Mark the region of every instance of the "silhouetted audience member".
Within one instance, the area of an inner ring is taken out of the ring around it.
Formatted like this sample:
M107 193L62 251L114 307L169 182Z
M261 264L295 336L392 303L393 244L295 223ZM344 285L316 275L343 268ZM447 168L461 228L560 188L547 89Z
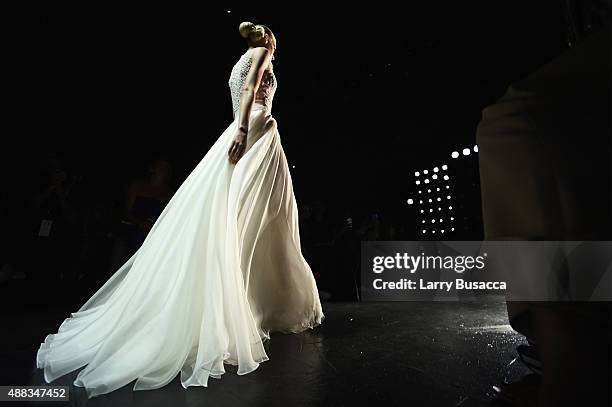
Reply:
M479 153L485 235L486 240L612 240L612 209L610 100L611 94L610 71L611 31L609 27L571 48L564 54L525 79L510 86L503 98L494 105L485 109L477 133ZM532 360L541 366L542 375L531 401L527 389L519 384L506 386L502 390L503 397L516 400L516 405L536 405L541 407L580 406L610 406L611 319L610 302L537 302L508 302L508 313L512 327L528 338Z
M170 184L171 168L169 161L164 158L157 157L150 161L148 167L148 175L143 178L137 178L130 181L126 190L126 195L123 207L123 215L117 235L118 239L115 245L111 262L111 271L115 270L125 262L142 244L151 228L174 193L173 189Z
M28 277L37 282L36 286L40 289L52 291L51 286L45 286L49 283L55 283L59 280L67 279L74 280L77 271L75 267L80 251L80 240L82 233L82 219L78 209L82 198L79 193L80 184L82 177L78 175L69 173L59 156L50 154L40 162L40 170L37 182L33 186L33 191L30 195L28 203L28 213L26 223L30 238L22 254L26 257Z

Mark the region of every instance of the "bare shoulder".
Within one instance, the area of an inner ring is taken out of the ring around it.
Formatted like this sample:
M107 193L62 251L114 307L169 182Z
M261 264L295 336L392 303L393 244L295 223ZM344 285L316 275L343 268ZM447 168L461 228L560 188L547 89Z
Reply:
M259 66L263 64L270 55L270 51L267 48L263 47L256 47L250 52L252 52L252 56L254 64L254 65Z
M255 56L264 57L268 55L269 51L268 48L260 46L258 47L254 47L252 51L254 57Z

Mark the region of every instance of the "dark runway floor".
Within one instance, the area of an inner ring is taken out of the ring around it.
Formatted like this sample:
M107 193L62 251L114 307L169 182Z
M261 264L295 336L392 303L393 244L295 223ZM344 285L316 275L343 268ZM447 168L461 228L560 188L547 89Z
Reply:
M506 376L514 379L526 371L518 364L507 366L514 357L514 349L522 340L508 327L503 298L490 298L481 302L324 303L326 319L320 328L297 335L274 334L266 346L271 359L250 375L238 376L232 366L227 366L227 372L220 380L210 379L209 388L193 387L183 389L177 376L173 382L160 390L132 392L132 383L112 393L88 401L82 388L71 386L71 405L114 406L310 406L487 406L491 386L502 382ZM54 333L61 322L73 310L64 305L60 310L47 307L23 308L17 313L5 304L1 313L4 334L0 336L0 385L43 385L42 372L35 365L35 354L39 344L47 333ZM72 372L52 384L70 385L77 372ZM48 407L52 403L38 403ZM22 402L13 405L27 405Z

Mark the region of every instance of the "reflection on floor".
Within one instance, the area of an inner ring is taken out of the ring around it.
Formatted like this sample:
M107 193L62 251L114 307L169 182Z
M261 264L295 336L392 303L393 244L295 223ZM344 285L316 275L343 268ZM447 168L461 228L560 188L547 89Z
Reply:
M508 328L503 298L491 298L478 302L324 303L326 321L316 330L297 335L273 335L267 346L270 361L264 362L256 372L239 377L232 366L227 366L227 373L219 380L211 379L208 388L192 387L183 390L178 375L173 382L159 390L133 392L130 384L112 393L87 401L83 389L71 386L71 405L122 406L309 406L472 406L489 405L487 396L492 386L500 383L505 377L523 374L525 370L517 364L506 366L515 357L514 348L523 340ZM0 335L1 347L0 384L38 385L44 383L41 370L35 368L35 353L45 334L55 332L59 324L72 309L24 308L16 313L5 306L1 313L3 326L10 335ZM52 384L70 385L77 373L73 372ZM52 406L49 402L40 405Z

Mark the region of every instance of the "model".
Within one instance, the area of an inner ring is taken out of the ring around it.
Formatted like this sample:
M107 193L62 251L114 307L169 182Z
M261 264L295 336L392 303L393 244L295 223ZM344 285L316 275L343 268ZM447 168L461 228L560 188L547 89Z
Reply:
M312 271L301 253L297 209L289 169L271 109L277 84L272 66L277 39L268 27L243 21L238 31L248 42L248 48L233 67L229 80L234 119L175 193L151 229L142 245L79 310L63 321L56 334L48 334L37 352L37 367L44 369L44 379L48 382L84 366L74 381L74 385L86 388L88 398L113 391L135 380L134 391L164 387L179 374L182 386L207 386L209 377L219 378L225 371L224 363L237 365L237 374L248 374L268 359L263 344L271 331L296 333L319 325L324 317Z

